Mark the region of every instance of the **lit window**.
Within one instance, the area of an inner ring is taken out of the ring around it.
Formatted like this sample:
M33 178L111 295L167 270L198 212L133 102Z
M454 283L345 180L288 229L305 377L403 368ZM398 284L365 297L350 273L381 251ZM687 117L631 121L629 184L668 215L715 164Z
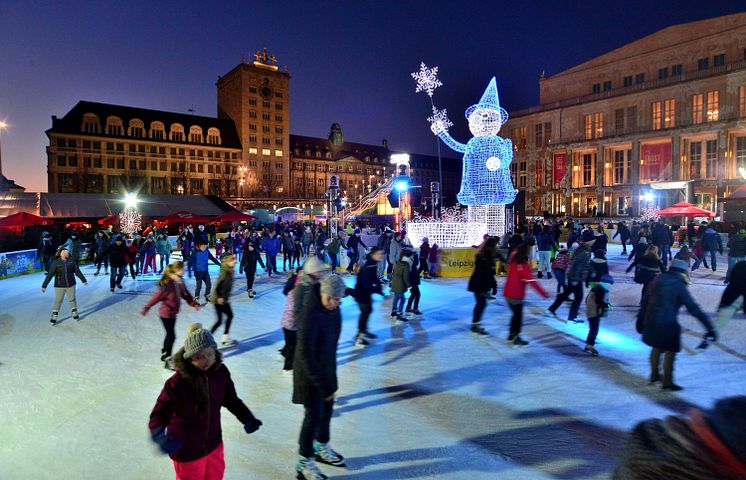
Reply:
M598 112L594 114L595 138L599 138L603 137L604 130L603 119L603 112Z
M585 140L589 140L593 138L593 119L592 115L585 115L584 118L584 124Z
M664 101L663 124L664 128L671 128L675 126L676 108L676 103L675 99L668 99Z
M746 117L746 86L740 86L739 89L739 117L742 118Z
M652 129L657 130L661 129L662 106L660 101L652 103Z
M713 122L718 121L719 117L719 91L712 91L707 93L707 122Z
M702 123L703 119L703 94L697 94L692 96L692 121L694 124L698 124Z
M249 149L249 154L257 154L258 152L257 148L253 147L252 147L250 148Z
M263 149L262 150L262 155L266 155L267 156L271 155L271 153L270 149L265 149L267 148Z
M274 153L276 157L282 157L283 155L283 151L281 150L275 150Z

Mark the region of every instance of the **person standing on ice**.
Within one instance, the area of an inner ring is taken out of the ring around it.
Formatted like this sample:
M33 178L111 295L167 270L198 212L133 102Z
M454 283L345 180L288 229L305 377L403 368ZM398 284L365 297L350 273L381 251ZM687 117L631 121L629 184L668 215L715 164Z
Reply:
M466 144L460 143L450 136L442 119L435 119L430 128L444 143L457 152L464 153L461 188L457 196L459 203L466 206L508 204L513 202L518 192L513 186L509 168L513 157L513 146L511 140L498 136L501 127L508 119L508 113L500 107L496 81L494 76L490 81L480 101L466 110L465 115L468 120L470 132L474 135Z
M212 288L211 279L209 275L209 260L220 267L220 263L207 248L207 242L197 244L197 248L192 253L189 259L189 263L193 269L196 282L195 298L199 300L202 284L204 281L206 287L205 294L205 299L209 304L209 294ZM205 242L201 240L200 242Z
M134 256L124 243L124 240L121 234L114 235L113 243L108 248L106 254L109 259L111 267L110 286L110 290L113 294L115 285L120 289L122 288L122 281L126 274L126 269L127 265L132 263L136 260Z
M140 314L143 318L156 303L161 303L158 313L166 332L161 353L161 361L165 362L165 368L173 370L172 349L176 338L175 331L177 316L180 310L181 298L196 310L200 310L200 305L190 293L184 284L183 277L185 269L182 261L176 261L166 267L163 275L158 284L158 289L143 308Z
M222 356L212 335L198 323L189 324L184 346L175 355L176 371L166 382L151 413L148 425L152 439L172 460L177 480L220 480L224 477L225 465L221 423L221 409L225 406L242 424L247 435L255 432L263 425L238 396L228 368L222 362Z
M372 312L372 296L374 293L384 296L381 280L378 274L379 264L383 261L385 254L383 248L377 246L372 248L368 254L364 265L360 268L356 284L354 290L354 297L360 309L360 315L358 323L358 332L355 339L355 345L366 346L371 343L367 340L377 338L377 336L369 331L368 326L369 317Z
M681 306L685 306L689 313L700 321L706 329L705 341L716 341L717 335L708 317L694 300L687 289L691 281L689 275L689 268L683 260L674 260L671 264L670 269L659 276L648 286L648 293L644 295L639 314L639 323L642 328L643 342L651 347L650 360L651 372L649 380L651 384L662 380L662 389L674 391L683 390L673 382L674 359L681 346L681 327L678 321L678 312ZM661 354L664 358L662 377L659 368Z
M54 277L55 297L51 314L50 322L53 326L57 324L58 314L62 302L66 295L70 304L72 317L76 321L80 320L77 309L76 296L76 276L87 286L87 280L80 270L77 263L70 256L70 252L64 246L59 249L55 259L52 263L42 285L42 293L44 293L52 278Z
M236 258L232 255L228 255L222 258L220 273L209 301L215 305L217 320L210 330L214 335L223 322L223 314L226 318L224 332L221 341L221 346L228 347L236 345L236 341L229 337L229 332L233 317L233 313L230 304L230 297L234 281L235 272Z
M308 295L298 322L297 345L293 368L293 389L292 402L305 406L305 414L299 438L299 450L300 458L296 465L297 478L301 480L317 480L327 478L317 466L316 461L330 465L341 467L345 466L344 457L335 451L330 444L330 424L338 384L336 368L337 364L337 348L342 326L342 319L339 306L346 291L346 286L339 276L329 275L312 287Z
M42 235L40 243L37 249L37 257L41 259L45 274L49 272L50 265L55 256L55 247L49 232L45 231Z
M595 342L598 334L601 318L606 316L610 308L609 293L614 282L613 277L607 274L599 278L597 284L592 287L586 299L586 308L589 324L589 330L584 351L594 356L598 356L598 352L595 348Z
M474 309L471 327L471 331L480 335L487 335L486 331L481 325L481 320L490 292L497 287L495 276L495 261L498 240L494 237L490 237L482 246L476 255L474 263L475 267L468 283L468 291L474 293L476 301Z
M529 344L519 336L522 328L523 311L523 307L526 291L526 287L529 285L545 298L550 296L533 277L529 259L530 244L524 243L517 247L511 257L506 281L504 289L504 296L512 312L508 341L511 346L526 346Z

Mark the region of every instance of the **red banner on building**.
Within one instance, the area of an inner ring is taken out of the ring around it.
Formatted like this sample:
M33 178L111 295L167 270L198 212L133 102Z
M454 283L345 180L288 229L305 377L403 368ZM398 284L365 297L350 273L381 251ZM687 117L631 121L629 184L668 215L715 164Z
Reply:
M660 144L646 144L641 147L641 154L640 177L640 181L658 181L671 161L671 143L662 143Z
M564 178L566 174L567 168L566 157L566 153L555 153L553 160L553 183L556 184L560 183Z

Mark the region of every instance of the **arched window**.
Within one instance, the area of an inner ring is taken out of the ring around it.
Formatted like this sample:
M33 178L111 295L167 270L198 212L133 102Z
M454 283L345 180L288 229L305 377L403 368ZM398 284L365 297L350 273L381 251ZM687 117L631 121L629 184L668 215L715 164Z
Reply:
M120 136L123 135L123 123L121 118L115 116L111 116L107 118L106 125L106 133L109 135L116 135Z
M184 128L181 124L175 123L170 126L170 141L176 141L183 142L185 138L184 135Z
M332 156L331 152L327 151L326 150L325 157L327 159L331 159L332 157Z
M98 116L92 113L87 113L83 115L83 120L81 130L86 133L95 134L100 133L100 121Z
M145 130L143 121L139 119L131 119L129 122L129 128L128 135L132 137L143 138Z
M165 140L165 126L162 122L158 121L153 121L150 125L150 138L157 140Z
M203 132L201 127L197 126L191 126L189 130L189 142L194 143L203 143Z
M208 129L208 136L207 143L214 145L219 145L221 144L221 140L220 133L219 129L213 127Z

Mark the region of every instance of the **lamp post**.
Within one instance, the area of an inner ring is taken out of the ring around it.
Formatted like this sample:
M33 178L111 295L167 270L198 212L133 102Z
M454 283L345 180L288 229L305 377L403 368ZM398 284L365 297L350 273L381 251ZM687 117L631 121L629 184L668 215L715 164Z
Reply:
M2 146L1 137L2 131L7 129L8 128L8 124L4 121L0 121L0 176L2 173Z

